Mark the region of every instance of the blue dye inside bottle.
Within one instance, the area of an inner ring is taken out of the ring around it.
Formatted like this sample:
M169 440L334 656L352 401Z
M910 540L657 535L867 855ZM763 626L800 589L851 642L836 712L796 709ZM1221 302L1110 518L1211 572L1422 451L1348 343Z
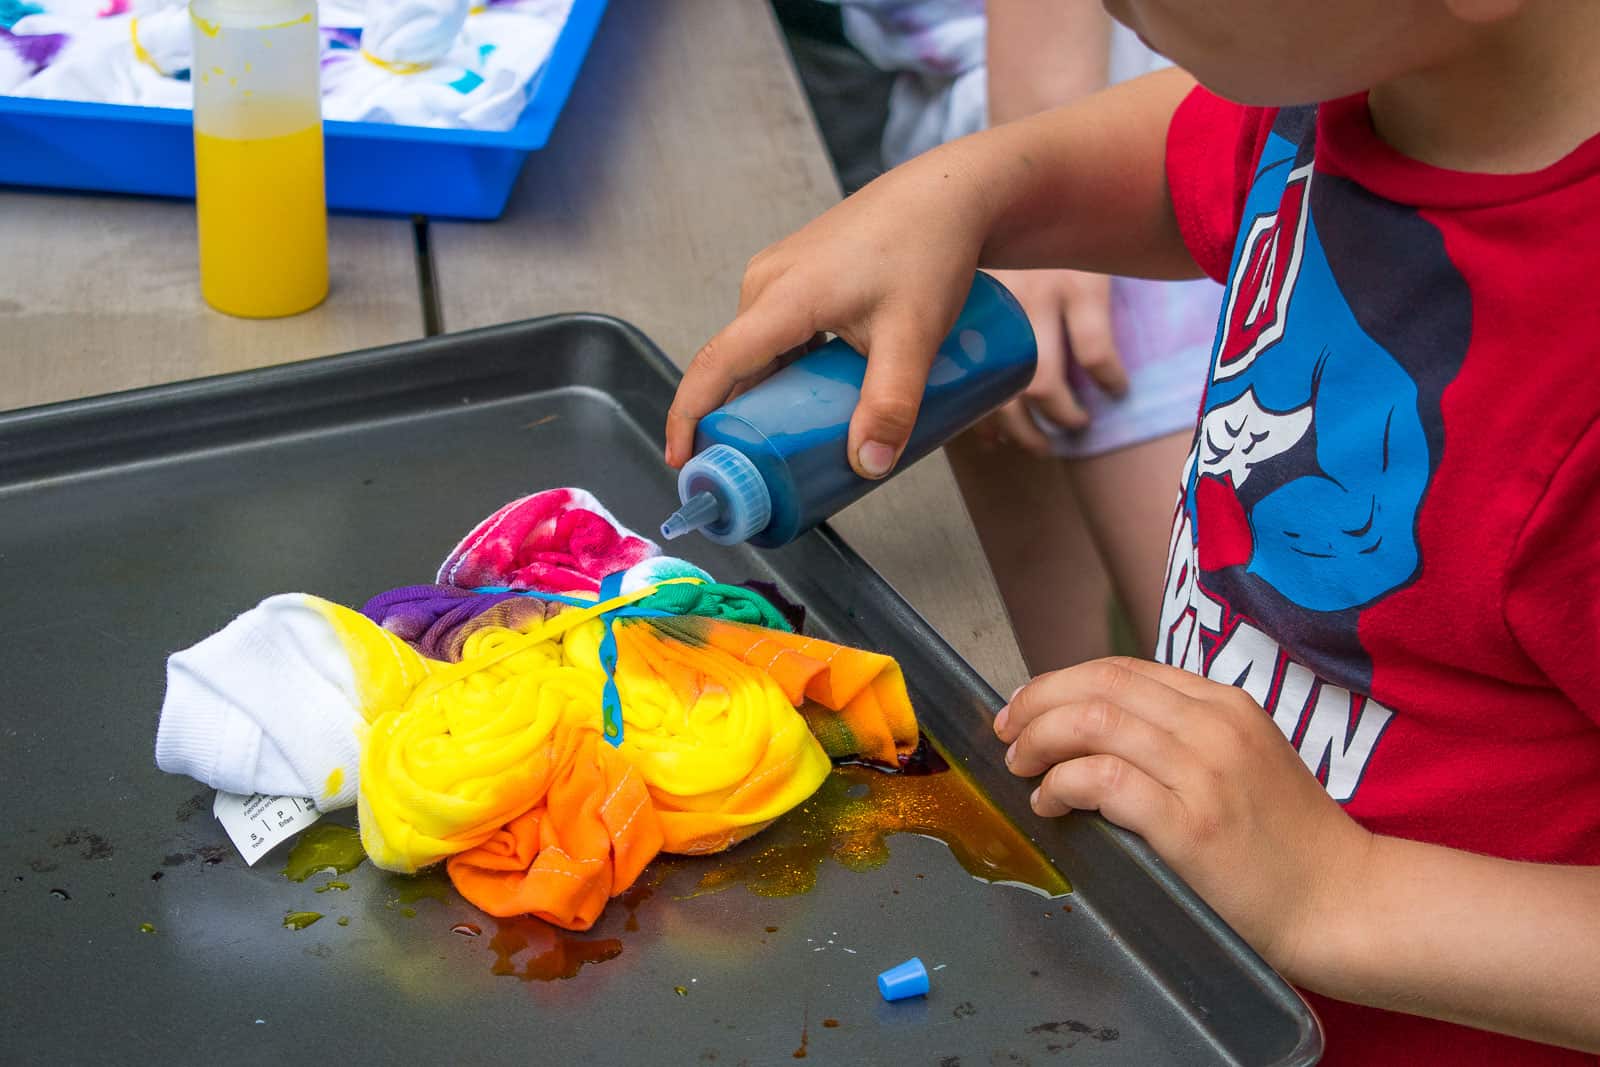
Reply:
M848 463L847 434L866 370L866 358L836 338L700 420L695 453L679 474L680 508L661 525L662 536L670 540L696 529L716 543L779 547L829 518L880 483L859 477ZM1036 341L1022 307L1000 283L980 271L957 320L935 356L914 430L894 472L903 470L1021 391L1033 377L1037 356Z

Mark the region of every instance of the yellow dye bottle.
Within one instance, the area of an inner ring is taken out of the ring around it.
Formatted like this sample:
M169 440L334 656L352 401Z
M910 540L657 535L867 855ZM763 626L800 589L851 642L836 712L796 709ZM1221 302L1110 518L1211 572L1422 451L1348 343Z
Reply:
M318 305L328 292L327 230L319 79L320 47L315 0L192 0L194 128L199 259L202 296L216 310L242 317L263 318L293 315Z

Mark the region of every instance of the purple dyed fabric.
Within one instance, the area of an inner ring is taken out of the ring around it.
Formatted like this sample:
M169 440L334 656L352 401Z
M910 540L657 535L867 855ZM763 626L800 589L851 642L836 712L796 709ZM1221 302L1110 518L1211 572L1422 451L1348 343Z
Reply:
M806 614L805 607L786 598L776 583L753 579L738 584L762 597L777 609L795 633L803 633Z
M541 621L560 609L561 605L511 593L478 593L452 586L428 584L402 587L379 594L362 606L361 613L376 624L406 641L426 657L453 662L459 660L468 634L488 624L521 630L534 621ZM490 619L479 619L486 613L493 613ZM478 619L478 625L465 625Z
M35 73L49 65L70 39L68 34L16 35L6 28L0 26L0 46L4 46L15 52Z

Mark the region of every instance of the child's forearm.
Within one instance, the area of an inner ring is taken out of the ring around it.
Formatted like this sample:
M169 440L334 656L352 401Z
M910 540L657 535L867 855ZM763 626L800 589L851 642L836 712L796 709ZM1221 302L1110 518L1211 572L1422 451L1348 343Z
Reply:
M1338 915L1301 934L1301 942L1287 954L1286 975L1306 988L1344 1000L1452 1021L1588 1051L1600 1051L1600 869L1513 862L1395 838L1375 837L1364 870L1351 873Z
M981 252L982 265L1009 268L1068 267L1112 274L1165 278L1195 277L1199 272L1181 241L1166 181L1165 162L1166 133L1173 113L1194 82L1179 70L1165 70L1096 93L1080 101L950 143L907 164L907 168L940 168L947 176L964 182L981 214L987 238Z
M985 8L988 125L998 125L1071 102L1107 86L1112 21L1098 0L987 0Z
M1156 277L1192 277L1199 272L1181 242L1166 186L1164 160L1167 126L1189 83L1181 73L1159 72L1056 111L973 135L934 149L883 175L810 224L752 258L741 285L739 314L698 352L685 373L668 418L666 458L675 466L688 461L697 420L725 401L735 386L755 380L785 352L802 347L820 331L832 331L867 356L868 363L846 448L854 468L862 477L884 477L897 461L912 431L934 351L956 317L978 267L1072 267L1104 273Z

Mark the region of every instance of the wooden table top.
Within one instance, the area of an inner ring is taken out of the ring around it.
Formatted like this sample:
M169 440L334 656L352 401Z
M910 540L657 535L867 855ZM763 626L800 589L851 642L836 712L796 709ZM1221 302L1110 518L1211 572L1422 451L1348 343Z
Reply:
M0 410L416 339L425 332L424 290L431 290L442 329L457 330L564 311L600 311L633 322L682 366L733 312L747 258L837 201L840 192L769 8L749 0L612 0L550 145L530 157L503 218L492 223L426 222L337 215L330 220L333 290L321 308L276 322L237 320L209 310L198 295L194 212L189 202L0 189ZM1025 669L997 591L945 458L936 453L835 518L834 526L1003 694L1025 680Z

